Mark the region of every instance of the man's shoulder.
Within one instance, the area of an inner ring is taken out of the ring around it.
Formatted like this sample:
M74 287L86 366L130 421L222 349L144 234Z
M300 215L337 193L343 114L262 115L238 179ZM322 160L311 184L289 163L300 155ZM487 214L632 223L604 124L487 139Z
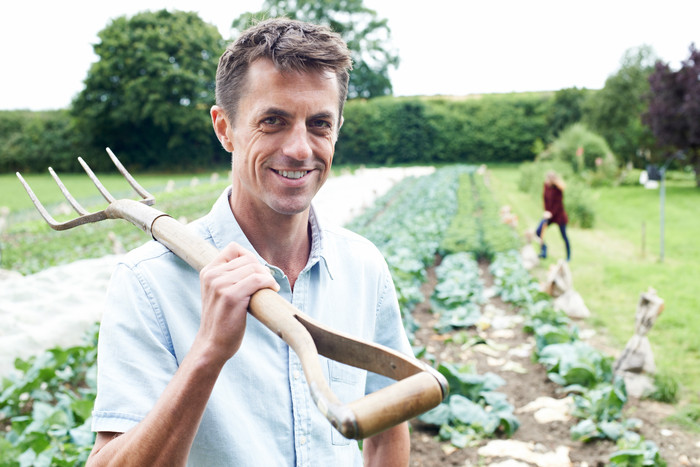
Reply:
M381 252L371 241L357 233L343 227L335 226L323 227L323 234L326 252L332 252L336 257L345 261L357 261L367 263L384 263L385 261Z
M131 250L125 254L120 262L121 263L132 269L146 268L150 266L163 265L168 263L177 264L182 261L164 245L155 240L151 240ZM206 239L208 236L208 230L204 222L204 217L186 225L186 228L190 229L196 233L200 238Z
M322 231L323 229L324 238L331 243L337 243L352 244L358 247L363 247L377 250L376 247L371 241L359 234L346 228L335 225L324 225Z

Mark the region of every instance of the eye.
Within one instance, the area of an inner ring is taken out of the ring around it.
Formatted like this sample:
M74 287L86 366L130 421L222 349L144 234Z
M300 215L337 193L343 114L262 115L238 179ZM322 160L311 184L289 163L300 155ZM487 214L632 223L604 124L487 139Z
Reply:
M310 126L315 129L320 129L324 130L333 128L332 127L332 123L326 120L321 119L311 120Z
M277 126L282 124L283 120L278 116L269 116L262 120L262 123L266 125Z

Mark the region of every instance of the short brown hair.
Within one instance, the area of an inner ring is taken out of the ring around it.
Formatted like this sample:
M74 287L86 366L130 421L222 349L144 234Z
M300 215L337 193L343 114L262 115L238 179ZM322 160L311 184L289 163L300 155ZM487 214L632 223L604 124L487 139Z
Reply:
M220 106L231 121L235 120L235 116L241 96L245 91L245 82L249 66L255 61L262 58L271 60L280 72L292 71L302 72L317 71L330 71L336 74L339 87L339 119L341 115L348 92L349 70L353 67L348 47L338 34L331 31L328 27L284 18L277 18L262 21L244 31L239 38L228 46L219 61L216 77L216 103Z

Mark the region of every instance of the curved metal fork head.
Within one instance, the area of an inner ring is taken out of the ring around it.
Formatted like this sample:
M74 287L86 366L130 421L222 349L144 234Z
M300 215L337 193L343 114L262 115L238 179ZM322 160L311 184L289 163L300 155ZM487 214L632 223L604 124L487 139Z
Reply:
M67 230L77 226L88 223L97 222L108 218L104 210L91 213L84 209L70 193L53 169L49 167L49 171L59 187L64 196L79 216L71 220L64 222L57 222L44 207L20 173L15 173L27 192L34 205L44 219L53 230ZM155 203L155 198L137 182L128 172L110 149L106 148L108 154L114 164L130 185L142 198L140 202L147 205L151 205ZM115 202L116 200L102 184L94 173L80 156L78 160L85 171L102 195L110 204Z

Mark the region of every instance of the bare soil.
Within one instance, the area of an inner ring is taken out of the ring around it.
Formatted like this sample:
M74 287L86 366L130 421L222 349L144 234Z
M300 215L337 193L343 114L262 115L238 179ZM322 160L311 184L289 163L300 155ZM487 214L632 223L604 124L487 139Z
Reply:
M485 308L496 312L499 316L497 324L483 329L471 329L470 332L485 338L491 345L463 346L448 341L451 334L440 335L432 330L438 318L430 312L429 298L436 284L434 268L429 268L428 281L423 285L424 301L412 313L420 326L415 337L416 345L425 345L430 353L440 362L467 363L474 365L478 373L494 372L507 382L497 390L506 394L510 403L514 406L520 426L510 439L527 443L540 458L526 460L513 449L505 448L495 456L481 456L477 450L493 440L484 440L472 447L457 449L448 442L439 441L436 429L415 419L411 421L411 467L492 465L507 466L608 466L610 454L616 450L615 442L609 441L584 443L571 440L570 429L578 420L570 416L568 420L541 423L535 420L534 411L525 412L520 409L543 395L559 400L566 395L556 392L561 388L548 379L544 367L531 359L534 342L532 337L523 332L517 309L501 301L499 297L493 297ZM627 416L641 419L643 423L640 433L659 447L662 456L669 466L700 466L700 435L685 432L665 419L674 412L673 406L648 400L632 399L626 403ZM493 281L486 264L480 264L485 286L490 287ZM579 327L585 327L585 323L579 323Z

